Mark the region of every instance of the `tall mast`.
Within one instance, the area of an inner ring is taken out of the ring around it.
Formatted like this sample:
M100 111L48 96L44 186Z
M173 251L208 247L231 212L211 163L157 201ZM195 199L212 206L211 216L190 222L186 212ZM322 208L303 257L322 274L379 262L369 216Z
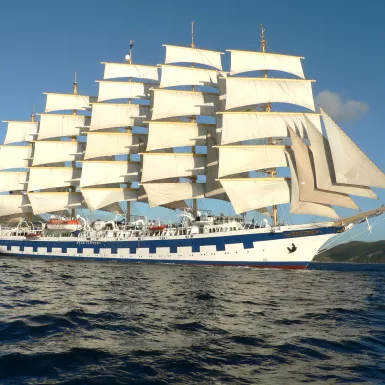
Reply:
M127 200L126 203L126 226L130 223L131 211L131 201ZM132 55L132 51L135 41L130 39L129 64L133 64ZM132 133L132 127L128 126L127 129L127 133ZM127 183L127 188L131 188L132 183ZM127 156L127 160L130 161L131 157L129 153ZM129 97L128 102L129 105L131 103L131 99ZM131 82L133 77L129 77L129 82Z
M76 95L78 94L78 90L77 75L76 70L74 73L73 90L73 94ZM76 209L71 209L71 218L75 219L76 217ZM76 192L76 187L70 187L69 190L69 192ZM75 108L73 111L73 115L77 115L77 111ZM72 142L74 142L76 141L76 137L74 136L72 136ZM76 163L74 160L72 163L72 167L76 167Z
M191 26L191 48L195 48L194 37L194 31L195 21L192 21ZM197 217L198 205L197 199L193 199L193 213L195 219ZM197 181L197 177L196 176L192 176L191 179L193 183ZM195 154L196 154L196 147L194 146L192 146L192 153ZM197 117L193 116L190 119L191 122L195 122ZM192 85L192 91L195 91L195 87L196 86ZM194 67L194 63L192 63L191 66Z
M31 122L36 122L35 105L33 105L32 108L31 118ZM32 222L33 217L33 213L31 212L27 212L27 213L26 217L27 221ZM33 143L31 143L32 145L33 147Z
M267 42L265 38L265 29L263 24L261 24L261 51L265 53L266 53ZM278 225L278 214L277 205L273 205L272 210L273 208L273 225L276 226ZM268 113L271 112L271 103L267 103L263 108L264 111ZM275 168L273 168L269 170L269 172L272 178L276 177L277 173ZM273 146L273 138L269 136L269 144ZM268 71L264 69L264 77L267 78L268 76Z

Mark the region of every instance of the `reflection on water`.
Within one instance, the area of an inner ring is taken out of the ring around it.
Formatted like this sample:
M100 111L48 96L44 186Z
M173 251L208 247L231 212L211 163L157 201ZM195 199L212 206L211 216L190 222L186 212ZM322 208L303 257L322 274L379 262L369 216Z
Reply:
M186 266L54 261L2 258L0 262L0 281L2 297L0 304L0 384L198 384L247 384L348 383L363 382L380 384L385 376L384 360L385 350L385 270L346 271L346 266L340 271L294 271L215 267L190 267Z

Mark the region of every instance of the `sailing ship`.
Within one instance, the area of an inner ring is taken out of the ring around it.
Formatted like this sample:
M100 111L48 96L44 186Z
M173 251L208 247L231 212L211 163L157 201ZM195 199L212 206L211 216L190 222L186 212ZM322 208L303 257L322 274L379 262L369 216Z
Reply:
M384 213L384 207L342 218L335 211L335 206L359 210L351 196L379 199L371 188L385 188L385 175L364 153L323 109L317 113L312 92L312 80L305 79L301 57L267 52L263 25L260 51L228 50L231 60L230 72L222 68L222 52L196 48L192 23L192 46L165 45L165 63L157 66L134 63L132 53L134 42L130 40L130 53L122 63L104 62L104 79L100 80L98 97L79 94L76 77L71 94L47 93L46 108L38 120L33 113L30 121L9 121L4 145L0 146L0 214L3 223L16 216L21 219L16 227L2 226L0 232L0 254L24 257L113 260L140 262L292 268L306 268L322 245L330 239L364 221ZM166 224L131 214L131 203L146 203L151 209L159 206L182 211L180 222ZM318 223L287 224L279 214L279 208L288 206L291 214L305 214L329 219ZM210 211L199 210L199 202L204 199L215 199L233 207L235 216L215 215ZM92 223L78 212L100 210L121 215L125 206L125 221L96 221ZM252 211L265 218L260 222L247 222L244 215ZM50 221L33 222L31 215L50 214ZM271 71L286 74L278 78L269 76ZM251 72L262 76L249 77Z

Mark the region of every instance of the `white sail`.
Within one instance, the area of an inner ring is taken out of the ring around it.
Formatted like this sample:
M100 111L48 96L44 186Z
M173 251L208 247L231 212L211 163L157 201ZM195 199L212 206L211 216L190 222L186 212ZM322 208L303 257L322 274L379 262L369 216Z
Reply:
M99 81L99 89L98 102L109 100L118 99L133 98L150 99L150 89L153 85L146 83L141 83L129 81L128 82L112 81L104 81Z
M84 159L90 159L104 156L108 156L130 154L138 154L140 150L140 144L146 142L146 135L133 134L129 133L120 133L98 132L90 132L87 136L87 147L86 147Z
M13 191L22 190L26 190L27 188L28 173L19 171L0 171L0 192Z
M322 131L320 118L320 114L308 113L309 114L297 113L269 112L221 112L222 120L222 131L221 144L228 144L243 141L273 137L289 137L287 125L292 127L300 137L307 137L304 127L305 115L319 131Z
M81 135L81 133L87 130L90 123L90 116L67 114L40 114L40 120L38 136L38 140L49 139L53 138L66 137L75 137Z
M169 203L187 199L198 199L204 197L204 184L198 183L144 183L143 186L147 194L150 207L154 207L164 205Z
M287 153L287 157L291 173L291 201L290 212L294 214L306 214L325 217L331 218L338 219L339 217L335 210L328 205L309 202L303 201L300 200L300 190L296 171L290 153Z
M32 146L28 146L0 145L0 170L9 169L23 168L27 168L29 163L28 161L31 157Z
M179 200L181 201L177 201L163 204L164 205L160 206L168 209L173 210L179 209L182 210L188 207L185 201L183 200ZM142 203L149 204L148 200L148 196L143 186L144 185L139 185L138 195L137 202Z
M80 181L81 169L72 167L30 167L30 173L28 187L28 191L40 190L41 189L47 189L59 187L63 187L78 186Z
M289 126L290 135L292 140L292 147L295 158L295 166L297 173L299 184L299 196L301 201L333 205L355 209L359 208L349 196L350 195L317 189L314 172L312 165L312 159L310 150L294 132Z
M158 80L158 67L156 66L141 65L125 63L120 63L102 62L105 66L104 79L121 78L132 78L145 79L157 82Z
M332 157L331 155L330 146L327 140L317 128L313 125L311 121L305 118L306 129L311 143L311 150L313 155L317 187L321 189L326 190L365 197L369 198L378 199L377 195L369 188L370 187L345 184L337 184L335 180L335 175Z
M148 119L149 113L149 106L136 104L124 104L102 103L93 103L92 111L92 117L90 127L90 131L92 131L109 128L133 126L143 125L143 122Z
M28 195L34 214L49 213L73 209L87 208L82 195L80 192L29 192Z
M117 214L121 214L121 215L125 214L124 209L123 211L119 204L120 203L113 203L104 207L100 208L100 210L106 211Z
M152 120L162 119L170 117L200 115L215 116L215 105L218 101L218 94L208 93L193 91L170 90L160 89L153 89L154 96L152 114Z
M143 163L143 170L141 180L142 183L157 180L178 177L187 177L195 175L202 175L205 173L206 155L201 154L181 153L142 153Z
M385 188L385 175L364 153L343 131L330 117L322 108L321 112L328 137L334 165L336 180L339 183Z
M281 178L251 178L247 179L221 179L220 181L232 204L234 209L237 214L274 205L282 204L290 202L290 184L288 180Z
M288 165L284 150L286 146L280 146L268 145L264 146L260 145L252 146L241 145L237 146L223 146L219 147L219 177L222 177L237 174L243 172L259 170L275 167L285 167Z
M200 49L188 47L168 45L164 45L166 48L166 54L165 63L194 63L206 65L221 70L222 68L221 58L222 52L207 50Z
M90 109L90 103L96 102L96 97L92 97L84 95L74 94L47 93L46 92L47 98L45 112L49 112L65 110L86 110Z
M35 148L33 160L33 166L47 164L51 164L59 162L72 162L79 161L83 159L83 155L84 149L85 144L83 143L68 141L36 141L35 144Z
M287 103L302 106L314 111L315 108L311 85L312 80L289 79L257 78L227 77L226 80L227 95L226 102L226 110L256 104L273 102L282 103Z
M84 161L82 165L82 171L80 187L117 183L126 183L139 180L140 164L139 162L118 161Z
M0 217L16 214L24 214L32 212L29 200L27 196L22 194L0 194Z
M301 78L305 78L301 61L302 57L287 55L250 51L228 50L231 54L231 73L234 74L245 72L261 70L274 70L293 74Z
M127 201L136 201L139 194L138 189L122 188L82 188L81 191L89 209L92 210L97 210L108 205L118 202Z
M4 144L18 143L23 142L30 142L34 140L38 130L38 122L26 121L3 121L4 123L8 123L7 132L6 136L4 140Z
M218 82L217 77L218 71L214 70L204 69L193 67L174 66L168 65L161 65L162 71L160 87L165 87L180 86L184 85L188 86L195 85L200 86L217 87Z
M210 125L191 122L173 122L149 121L148 134L147 151L157 150L159 149L180 147L189 146L206 146L206 137L207 129L215 125Z

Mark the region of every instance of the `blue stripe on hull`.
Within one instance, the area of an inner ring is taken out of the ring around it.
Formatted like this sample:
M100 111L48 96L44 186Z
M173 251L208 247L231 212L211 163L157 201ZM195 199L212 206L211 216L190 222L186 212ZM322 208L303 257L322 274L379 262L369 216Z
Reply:
M172 260L150 259L117 258L103 257L90 257L68 256L42 255L28 254L2 254L3 257L31 258L40 259L49 259L91 261L99 261L137 263L148 263L152 264L156 263L167 264L193 265L216 266L236 266L243 267L266 268L275 268L298 269L305 269L310 262L263 262L219 261L208 261L186 260Z
M12 251L12 246L16 247L20 247L20 251L24 251L24 247L32 247L33 252L38 252L38 247L47 248L47 252L52 252L52 248L60 248L62 253L67 253L67 248L76 249L78 254L82 254L84 249L93 249L94 253L99 254L101 248L111 249L111 254L117 254L117 249L129 249L131 254L136 254L137 250L142 248L149 249L150 254L155 254L157 248L170 248L170 254L174 253L178 253L178 247L191 247L193 252L201 253L200 246L215 246L217 251L224 251L226 245L233 244L243 244L244 249L249 249L253 248L253 242L264 241L270 241L282 239L286 239L290 240L294 238L332 234L339 232L339 228L333 227L324 227L315 229L293 230L277 233L272 232L260 234L238 234L223 236L204 237L196 236L193 237L187 236L183 239L158 239L110 241L57 241L35 240L11 240L13 239L0 240L0 245L7 246L8 251Z

